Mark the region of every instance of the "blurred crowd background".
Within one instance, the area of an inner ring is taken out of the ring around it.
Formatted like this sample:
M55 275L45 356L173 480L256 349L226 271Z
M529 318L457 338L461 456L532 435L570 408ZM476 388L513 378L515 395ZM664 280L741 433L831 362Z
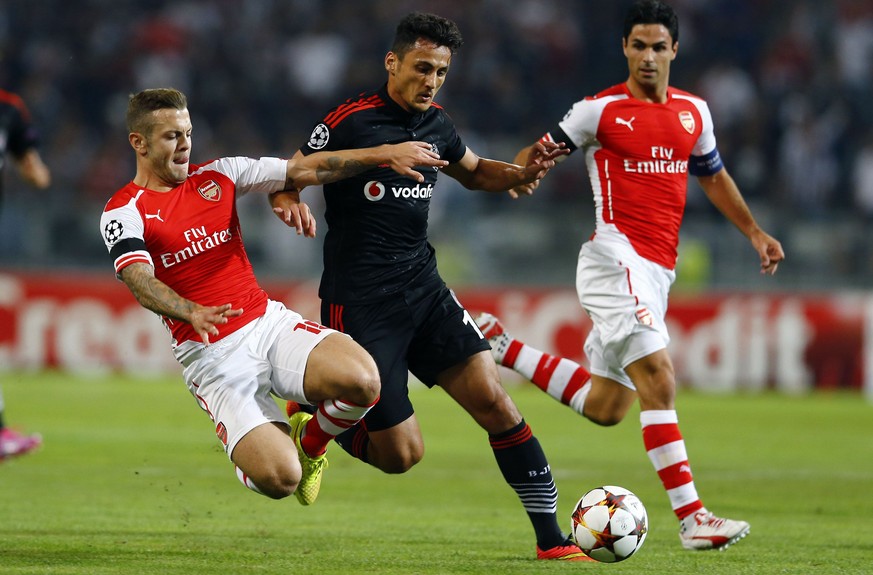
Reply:
M627 67L621 49L622 18L628 2L611 0L150 0L4 0L0 16L0 87L22 95L42 136L42 154L53 173L53 185L45 193L29 189L8 170L0 222L0 268L112 269L98 229L99 215L109 196L133 177L135 169L123 122L128 95L145 87L175 86L188 94L194 125L194 163L221 155L293 155L328 108L386 80L382 62L399 19L411 10L433 11L457 21L466 39L436 100L453 116L467 145L482 156L511 160L517 150L549 130L577 100L626 79ZM707 98L713 114L720 151L762 226L782 241L788 256L775 278L761 278L753 248L710 205L692 180L682 240L677 289L722 289L815 290L867 288L873 278L873 12L872 0L673 0L680 17L680 50L671 72L671 84ZM446 279L455 284L532 284L573 286L577 248L593 232L593 205L583 159L578 153L550 174L533 197L517 200L468 191L443 176L432 201L430 231ZM263 197L242 200L243 232L258 273L288 279L317 279L321 269L320 241L297 238L270 213ZM319 189L304 192L315 213L323 212Z

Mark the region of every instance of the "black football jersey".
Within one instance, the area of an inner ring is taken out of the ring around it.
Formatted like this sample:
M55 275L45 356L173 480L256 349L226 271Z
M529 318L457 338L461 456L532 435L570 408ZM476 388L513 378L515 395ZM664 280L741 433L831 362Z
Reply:
M37 147L39 142L36 131L30 122L30 117L28 111L20 97L10 92L0 90L0 193L2 193L3 181L3 173L10 154L15 157L22 157L29 149Z
M357 176L323 186L326 206L325 218L328 225L324 246L324 268L319 294L322 299L332 303L347 304L368 302L385 298L402 291L415 282L438 278L434 251L427 239L429 204L439 172L434 168L420 168L426 179L422 184L397 173L385 165L362 173ZM307 144L300 149L303 154L326 150L356 149L413 140L427 142L443 159L453 163L462 159L466 149L451 119L441 107L435 104L423 113L408 113L391 99L384 84L380 90L363 93L331 110L314 128Z

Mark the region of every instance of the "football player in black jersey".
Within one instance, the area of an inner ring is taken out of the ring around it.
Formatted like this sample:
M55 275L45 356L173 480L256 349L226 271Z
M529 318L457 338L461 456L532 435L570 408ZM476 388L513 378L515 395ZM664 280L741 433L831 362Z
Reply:
M38 150L39 139L25 104L18 95L4 90L0 90L0 204L2 204L3 184L4 171L8 160L12 160L23 180L37 189L46 189L51 183L51 172L43 161ZM40 434L23 434L5 425L4 418L4 400L0 392L0 462L9 457L26 454L40 446L42 442Z
M439 170L430 168L422 169L423 183L382 167L324 186L327 228L324 247L324 270L319 292L322 302L322 323L351 335L375 358L382 380L381 398L360 424L338 435L336 440L348 453L388 473L403 473L421 460L425 446L408 392L408 371L429 387L440 386L486 431L503 478L516 492L534 527L538 559L589 560L562 531L556 518L557 492L548 461L537 439L502 385L487 341L472 318L439 276L434 249L427 240L428 210ZM441 170L470 189L499 192L540 179L565 152L561 143L535 145L524 166L482 158L465 146L450 117L434 100L448 73L453 54L463 43L455 22L432 14L412 13L399 23L393 45L383 61L389 78L384 86L350 99L329 111L313 130L310 139L296 154L416 140L427 142L449 165ZM299 193L281 193L270 198L274 207L300 203ZM301 407L291 403L289 414Z

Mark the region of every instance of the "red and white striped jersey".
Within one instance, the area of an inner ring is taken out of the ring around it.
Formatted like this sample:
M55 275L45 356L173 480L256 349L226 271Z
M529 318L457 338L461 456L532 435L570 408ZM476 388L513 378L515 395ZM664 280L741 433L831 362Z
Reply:
M641 256L672 270L676 263L679 231L686 203L688 174L711 175L721 170L723 166L717 151L711 115L705 101L689 93L669 88L667 102L662 104L645 102L633 97L625 84L620 84L574 104L555 130L545 135L542 139L566 142L571 151L578 148L584 151L596 208L595 241L617 241L630 246Z
M253 159L234 157L218 159L202 165L190 164L188 180L168 192L159 192L140 187L131 182L114 194L104 208L100 225L105 244L114 262L116 276L128 265L138 262L154 265L155 276L183 297L207 307L231 303L234 309L242 308L245 312L239 317L228 318L228 323L219 327L220 335L211 341L224 337L264 314L268 297L258 284L243 245L235 199L251 191L271 192L283 188L286 176L286 161L276 158ZM200 338L187 322L162 317L173 337L173 346Z

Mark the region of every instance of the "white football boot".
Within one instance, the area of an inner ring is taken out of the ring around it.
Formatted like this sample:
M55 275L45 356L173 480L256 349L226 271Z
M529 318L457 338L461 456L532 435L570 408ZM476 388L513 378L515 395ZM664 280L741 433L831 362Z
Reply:
M750 530L750 525L746 522L717 517L705 509L702 509L680 521L680 531L679 536L684 548L694 550L709 550L714 549L723 550L746 536Z

